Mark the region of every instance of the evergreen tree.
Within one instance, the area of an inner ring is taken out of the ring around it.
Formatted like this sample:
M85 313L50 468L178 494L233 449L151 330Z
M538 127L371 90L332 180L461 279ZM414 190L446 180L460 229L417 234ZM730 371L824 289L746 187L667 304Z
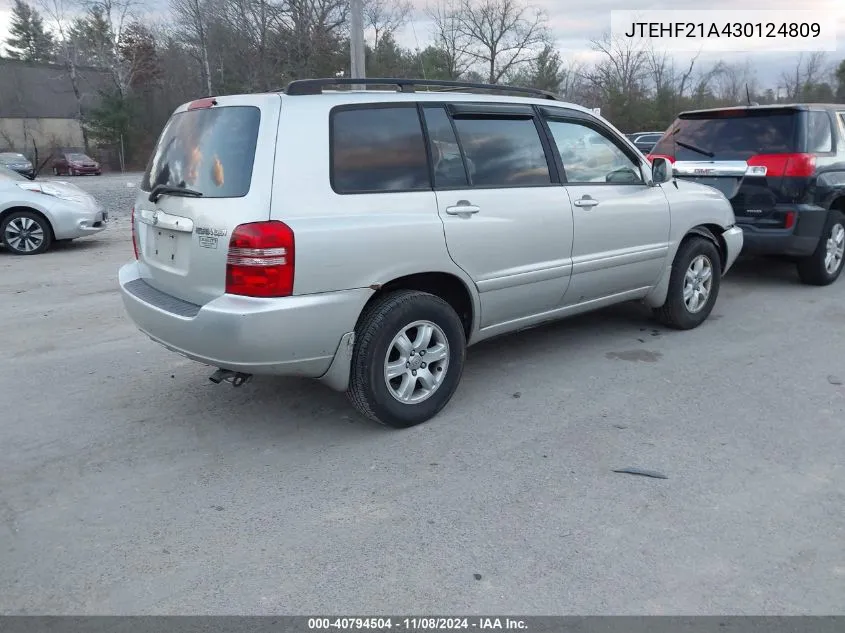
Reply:
M9 58L21 60L39 62L49 62L55 58L55 45L52 35L45 29L42 17L37 10L32 7L23 0L15 0L10 29L10 35L6 41L6 51Z

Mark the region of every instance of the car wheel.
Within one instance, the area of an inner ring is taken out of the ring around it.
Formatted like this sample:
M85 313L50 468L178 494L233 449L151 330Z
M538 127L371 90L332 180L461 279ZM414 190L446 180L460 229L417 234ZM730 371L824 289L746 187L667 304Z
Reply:
M721 260L719 252L715 244L706 238L694 236L684 240L680 246L673 262L666 301L663 306L654 310L658 320L668 327L683 330L695 328L706 320L714 306L719 292L721 277Z
M45 252L50 246L53 240L52 229L44 217L36 213L28 211L15 211L6 216L0 228L0 234L5 245L13 254L22 255L35 255Z
M460 381L466 354L466 339L463 324L454 309L446 302L431 294L414 291L397 291L376 300L366 308L357 325L348 396L355 408L368 418L394 428L408 428L431 419L450 401Z
M797 269L800 280L805 284L819 286L825 286L831 284L838 279L843 269L843 261L845 261L845 216L841 211L834 210L829 212L818 246L812 255L797 262Z

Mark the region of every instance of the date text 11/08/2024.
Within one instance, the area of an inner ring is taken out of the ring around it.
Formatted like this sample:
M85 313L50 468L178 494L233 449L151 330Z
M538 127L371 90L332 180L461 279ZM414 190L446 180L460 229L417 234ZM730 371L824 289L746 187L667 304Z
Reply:
M397 617L317 617L308 619L308 631L329 630L391 631L395 630L404 631L480 630L527 630L527 624L523 619L504 617Z

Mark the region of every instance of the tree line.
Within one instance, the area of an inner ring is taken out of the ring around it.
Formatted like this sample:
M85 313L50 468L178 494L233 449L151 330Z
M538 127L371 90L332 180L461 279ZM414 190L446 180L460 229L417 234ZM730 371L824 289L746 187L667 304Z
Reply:
M177 105L201 96L274 90L297 78L349 75L349 0L171 0L166 15L153 14L138 0L15 0L10 32L1 52L4 57L63 65L74 91L87 143L124 144L128 165L142 165L166 119ZM749 61L722 61L706 64L695 58L682 64L666 53L633 41L605 35L590 42L596 60L590 64L563 57L555 46L546 15L520 0L432 0L421 15L415 13L409 0L364 0L367 76L463 80L533 87L551 91L576 104L601 108L602 114L624 132L665 129L680 110L755 102L770 103L790 101L845 102L845 60L831 60L822 53L799 54L774 87L761 86ZM110 76L110 88L102 92L97 109L85 111L77 69L91 66L103 69ZM412 48L402 47L396 39L405 28L418 43ZM417 32L424 21L427 32Z

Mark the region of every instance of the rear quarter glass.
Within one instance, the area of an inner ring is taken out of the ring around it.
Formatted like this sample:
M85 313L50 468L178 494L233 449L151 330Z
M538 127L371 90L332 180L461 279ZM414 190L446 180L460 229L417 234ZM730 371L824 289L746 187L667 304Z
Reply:
M148 192L156 185L183 187L198 191L208 198L233 198L245 196L249 191L252 177L261 112L256 106L224 106L189 110L174 114L165 126L142 180L141 189Z

